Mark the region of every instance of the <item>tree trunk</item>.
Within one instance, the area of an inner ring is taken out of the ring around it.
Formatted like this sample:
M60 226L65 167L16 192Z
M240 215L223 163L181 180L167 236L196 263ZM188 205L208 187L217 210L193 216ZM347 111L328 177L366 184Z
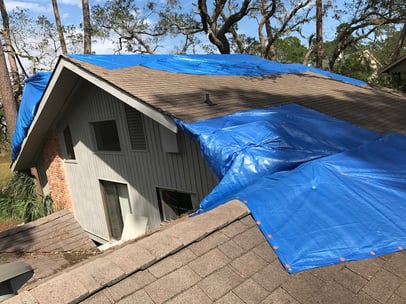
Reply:
M207 0L198 0L197 6L199 11L200 16L203 29L210 42L216 46L221 54L230 54L230 44L226 35L228 33L230 33L232 28L237 25L240 20L248 14L248 8L251 0L246 0L242 1L239 11L232 13L230 13L227 17L224 13L224 6L228 0L215 1L212 15L210 16L208 12L207 5ZM219 24L220 18L222 21L222 25Z
M322 0L317 0L316 3L316 67L322 69L323 67L323 63L322 65L323 59L323 38L322 27L323 15Z
M265 48L265 51L263 55L264 58L270 60L275 60L276 54L274 43L276 39L275 38L273 35L272 29L269 18L265 24L265 28L267 33L267 44Z
M10 79L4 54L2 46L0 48L0 92L1 100L7 125L7 129L9 137L12 138L15 128L17 116L17 108L16 103L14 97ZM1 39L0 42L1 45Z
M406 37L406 23L404 23L403 27L396 45L395 46L391 59L391 63L395 62L399 57L400 55L400 51L402 48L404 44Z
M14 50L12 46L11 37L10 38L9 20L6 8L3 0L0 0L0 9L3 22L3 29L2 33L5 41L5 45L7 53L9 65L11 73L12 79L12 86L13 94L16 93L17 97L22 87L20 83L18 68Z
M89 4L88 0L82 0L83 19L84 29L84 53L87 54L91 54L91 26L90 21Z
M313 54L314 50L314 44L313 37L314 39L314 34L313 34L309 37L308 42L308 49L305 55L303 62L304 65L309 65L311 55Z
M62 26L57 3L57 0L52 0L53 9L55 18L56 25L60 43L62 54L67 54L67 49Z

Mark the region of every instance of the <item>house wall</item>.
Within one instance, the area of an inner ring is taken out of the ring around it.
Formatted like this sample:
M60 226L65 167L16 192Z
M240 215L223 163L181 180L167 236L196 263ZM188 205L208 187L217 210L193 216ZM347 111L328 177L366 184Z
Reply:
M104 180L127 184L132 211L137 215L148 217L148 228L159 226L161 221L157 193L157 187L191 193L194 207L197 208L200 200L215 187L216 182L207 165L200 155L197 145L189 140L185 134L178 134L180 153L168 153L163 151L161 141L162 126L146 116L143 117L148 149L147 151L135 151L131 149L123 102L86 82L73 96L71 105L63 119L58 124L59 137L66 126L69 125L71 132L76 158L75 160L62 160L64 167L72 200L75 216L84 229L96 239L100 241L109 240L109 234L100 185L100 180ZM89 123L112 119L116 121L121 148L121 152L95 152L94 134ZM58 157L54 161L59 163ZM64 148L62 144L62 156Z

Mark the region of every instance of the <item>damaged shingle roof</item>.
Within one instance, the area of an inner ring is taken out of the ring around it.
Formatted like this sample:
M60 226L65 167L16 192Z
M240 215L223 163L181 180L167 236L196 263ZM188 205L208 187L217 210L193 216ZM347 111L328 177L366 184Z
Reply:
M314 73L294 74L283 74L261 77L231 76L193 75L154 70L140 66L117 69L109 69L73 59L66 58L85 70L105 80L156 109L170 116L189 122L220 116L241 110L270 107L290 103L296 103L374 131L382 133L391 131L406 134L406 98L398 95L368 86L357 86L328 78ZM207 93L215 106L210 106L205 102Z

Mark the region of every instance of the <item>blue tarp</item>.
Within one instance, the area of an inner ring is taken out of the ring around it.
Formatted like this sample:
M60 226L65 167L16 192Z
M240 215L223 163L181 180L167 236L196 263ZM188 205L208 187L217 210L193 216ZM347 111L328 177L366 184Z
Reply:
M232 199L238 199L246 203L258 225L288 271L292 273L310 268L369 257L399 250L406 247L406 222L404 216L406 212L406 137L394 133L383 137L377 134L294 104L262 110L246 111L218 118L188 124L178 121L179 125L193 136L200 144L202 153L220 180L219 184L201 203L199 212L206 211Z
M49 72L39 72L26 80L16 122L16 128L13 135L12 142L12 159L13 161L17 158L21 148L22 143L27 133L33 119L36 113L40 99L48 83L51 73Z
M194 54L188 55L144 55L140 54L122 55L111 55L69 54L71 58L97 65L110 69L124 68L138 65L153 69L181 73L201 75L251 76L263 76L279 74L312 72L329 77L336 80L356 85L365 85L366 83L362 81L300 64L284 64L248 55L241 54L219 55L221 54L203 55ZM51 74L48 72L40 72L26 80L26 84L24 91L17 121L16 129L12 141L12 160L14 161L17 157L21 148L22 143L33 119L36 113L37 106Z
M181 127L191 134L200 145L202 153L214 173L220 180L219 185L201 202L199 212L209 210L235 197L235 191L266 175L281 171L293 169L302 163L318 158L330 155L356 147L379 137L378 134L318 112L295 104L284 105L284 106L262 109L243 111L217 118L199 121L192 123L177 122Z
M366 83L362 81L301 64L285 64L273 61L267 60L254 56L243 54L232 54L228 55L222 54L198 55L200 54L178 55L107 55L71 54L69 57L85 62L101 66L105 68L114 69L136 66L142 66L153 69L172 72L201 75L249 76L263 76L279 74L311 72L329 77L336 80L356 85L365 85Z
M403 250L406 246L406 137L398 134L390 134L359 148L306 163L291 171L281 172L266 176L256 183L250 185L236 194L240 199L245 201L259 227L274 249L285 268L292 273L310 268L338 263L346 261L363 259Z

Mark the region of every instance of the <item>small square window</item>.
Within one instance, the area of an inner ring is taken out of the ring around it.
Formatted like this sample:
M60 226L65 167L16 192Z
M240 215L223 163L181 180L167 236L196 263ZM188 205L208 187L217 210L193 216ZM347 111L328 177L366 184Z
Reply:
M95 122L91 123L92 127L93 127L96 144L97 151L121 151L118 133L116 123L114 120L109 120L105 121Z
M63 134L66 151L66 159L73 160L75 160L76 159L74 150L72 138L69 126L68 126L64 129Z

